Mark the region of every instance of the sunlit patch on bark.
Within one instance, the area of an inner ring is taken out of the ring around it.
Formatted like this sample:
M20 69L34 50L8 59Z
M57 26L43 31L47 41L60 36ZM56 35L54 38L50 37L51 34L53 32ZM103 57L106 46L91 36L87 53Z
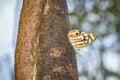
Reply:
M60 57L61 55L60 49L59 51L57 48L51 48L51 51L50 56L53 57Z
M43 78L43 80L52 80L51 76L49 75L45 75Z
M59 72L65 73L66 71L65 72L65 67L64 66L56 65L54 66L52 71L54 72L58 72L61 73Z

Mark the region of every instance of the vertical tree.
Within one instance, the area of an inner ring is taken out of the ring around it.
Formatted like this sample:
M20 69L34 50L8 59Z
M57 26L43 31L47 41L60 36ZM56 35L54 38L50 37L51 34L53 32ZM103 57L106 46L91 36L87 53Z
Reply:
M69 41L67 37L67 34L69 30L69 24L68 13L67 9L66 0L23 0L23 5L21 13L19 26L17 43L15 57L15 80L78 80L77 66L76 63L75 53L72 47L69 43Z

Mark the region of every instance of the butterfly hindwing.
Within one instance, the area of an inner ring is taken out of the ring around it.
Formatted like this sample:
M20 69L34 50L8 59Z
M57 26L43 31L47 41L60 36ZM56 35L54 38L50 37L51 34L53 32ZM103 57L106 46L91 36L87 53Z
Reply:
M96 38L96 34L88 32L81 32L80 30L74 29L75 30L71 30L68 34L68 37L70 41L73 46L74 47L79 49L85 47L93 42Z

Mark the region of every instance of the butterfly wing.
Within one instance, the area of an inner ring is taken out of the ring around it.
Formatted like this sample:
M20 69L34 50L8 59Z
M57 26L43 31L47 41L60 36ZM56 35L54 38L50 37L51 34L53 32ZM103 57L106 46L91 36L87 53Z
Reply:
M92 43L96 38L96 34L88 32L80 32L79 30L79 35L76 34L78 34L78 30L75 29L75 30L70 31L68 35L70 35L68 37L70 41L73 46L74 47L78 49L85 47ZM75 33L75 31L76 31L76 32ZM71 35L72 35L72 36L71 37Z
M76 42L76 47L78 48L82 48L87 46L93 42L94 40L95 42L96 36L96 35L92 33L88 32L81 32L80 39L79 38L80 42L80 43L77 44Z

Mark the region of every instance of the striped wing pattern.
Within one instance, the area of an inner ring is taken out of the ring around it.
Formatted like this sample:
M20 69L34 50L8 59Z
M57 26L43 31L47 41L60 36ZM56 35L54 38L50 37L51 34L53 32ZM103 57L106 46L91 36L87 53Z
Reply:
M72 30L68 33L68 35L69 40L73 46L74 47L79 49L87 46L93 42L93 40L94 42L96 38L96 34L88 32L81 32L80 30L76 29Z

